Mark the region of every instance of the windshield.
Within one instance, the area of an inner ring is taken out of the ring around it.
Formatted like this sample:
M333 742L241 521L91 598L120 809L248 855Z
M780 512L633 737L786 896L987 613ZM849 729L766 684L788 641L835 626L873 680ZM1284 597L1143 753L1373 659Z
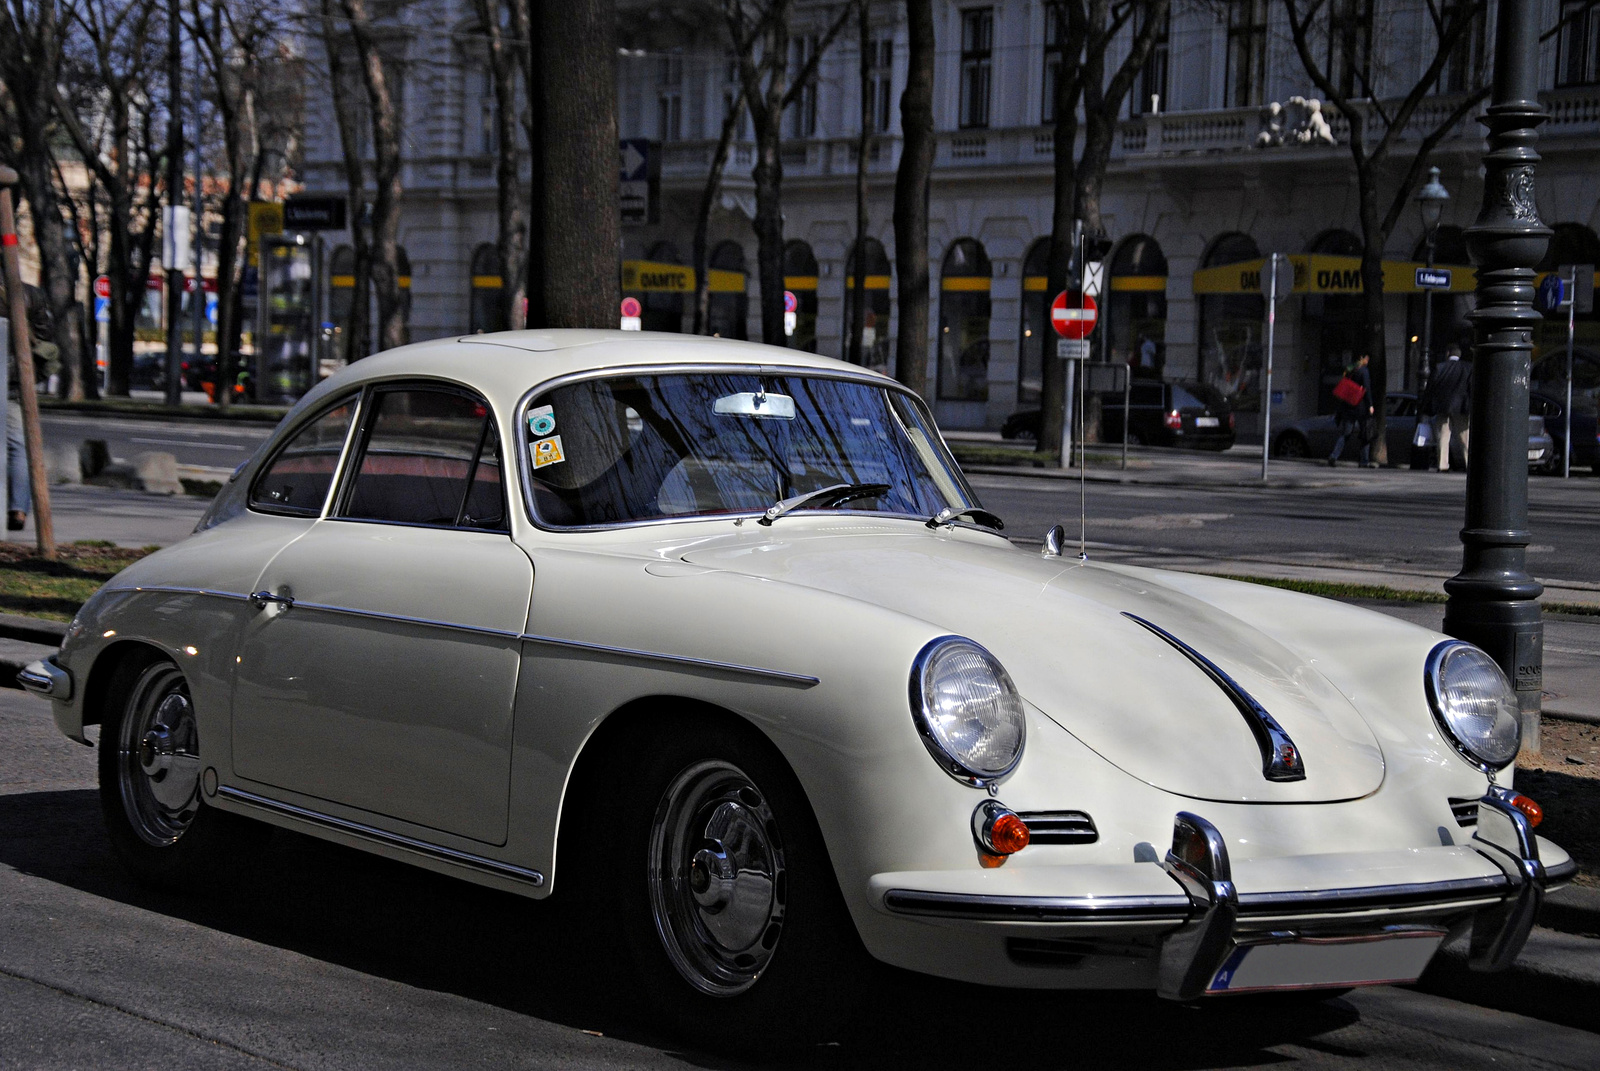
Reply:
M534 511L540 522L553 527L573 527L735 512L763 512L781 500L834 485L882 484L882 491L852 498L838 508L927 517L949 506L960 508L977 504L928 420L904 394L870 384L833 378L732 372L610 377L577 382L548 391L530 402L521 432L529 460Z

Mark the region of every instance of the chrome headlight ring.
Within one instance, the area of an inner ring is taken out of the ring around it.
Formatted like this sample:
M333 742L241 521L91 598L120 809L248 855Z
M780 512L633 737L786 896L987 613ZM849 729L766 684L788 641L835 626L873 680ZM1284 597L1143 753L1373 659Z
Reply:
M1490 775L1513 763L1520 749L1521 733L1520 709L1515 691L1499 666L1481 649L1465 641L1449 640L1436 645L1429 653L1424 672L1425 690L1435 721L1457 752L1471 765Z
M921 739L934 760L953 778L975 788L990 788L1000 783L1019 763L1025 743L1025 718L1021 698L1005 669L993 655L975 641L955 636L942 636L925 645L912 663L909 684L910 711Z

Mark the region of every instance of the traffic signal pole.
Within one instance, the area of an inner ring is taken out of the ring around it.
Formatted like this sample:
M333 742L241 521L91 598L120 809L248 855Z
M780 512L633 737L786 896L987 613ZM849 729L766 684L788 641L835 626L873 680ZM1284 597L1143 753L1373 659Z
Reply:
M1537 99L1539 19L1534 0L1499 0L1492 101L1481 120L1488 128L1482 208L1464 236L1477 273L1469 453L1462 570L1446 582L1445 633L1479 645L1501 666L1517 690L1526 749L1538 751L1542 672L1541 585L1527 573L1528 515L1527 424L1532 333L1542 317L1533 307L1535 266L1545 253L1551 231L1538 220L1534 186L1536 128L1547 118Z

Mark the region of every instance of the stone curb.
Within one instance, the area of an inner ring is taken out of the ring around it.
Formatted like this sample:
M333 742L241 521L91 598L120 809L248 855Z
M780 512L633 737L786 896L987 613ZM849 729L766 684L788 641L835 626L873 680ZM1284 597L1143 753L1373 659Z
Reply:
M1600 941L1536 926L1516 962L1506 972L1478 973L1467 966L1465 937L1445 945L1416 984L1423 991L1459 1001L1591 1031L1596 1028L1596 1010L1600 1002Z

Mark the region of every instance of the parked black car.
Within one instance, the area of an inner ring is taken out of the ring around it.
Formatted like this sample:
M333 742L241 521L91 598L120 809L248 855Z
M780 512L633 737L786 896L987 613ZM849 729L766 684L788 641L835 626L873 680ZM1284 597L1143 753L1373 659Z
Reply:
M1129 444L1192 448L1223 451L1234 444L1234 415L1224 398L1213 388L1201 383L1135 380L1130 387L1127 426ZM1101 395L1101 437L1104 442L1121 442L1123 435L1123 393L1108 392ZM1002 424L1001 435L1008 439L1038 439L1041 411L1034 409L1015 412Z
M1272 455L1279 458L1327 458L1338 435L1334 415L1325 414L1296 421L1273 436ZM1389 463L1403 466L1413 463L1413 442L1418 420L1417 397L1412 393L1392 392L1386 395L1386 437ZM1558 431L1544 415L1539 395L1530 395L1529 464L1532 471L1548 471L1556 442L1552 442ZM1340 459L1358 461L1361 441L1357 434L1347 437ZM1412 467L1424 467L1436 458L1435 447L1430 446ZM1574 413L1574 438L1581 443L1578 414ZM1457 452L1452 451L1451 468L1459 466L1462 462ZM1593 444L1594 417L1589 416L1588 433ZM1557 458L1555 471L1560 471Z
M1530 412L1543 417L1545 429L1551 437L1554 445L1549 457L1537 470L1542 473L1560 474L1567 446L1565 441L1566 427L1564 398L1534 391L1530 396ZM1595 412L1584 408L1576 397L1572 415L1572 467L1587 467L1594 471L1600 471L1600 425Z

